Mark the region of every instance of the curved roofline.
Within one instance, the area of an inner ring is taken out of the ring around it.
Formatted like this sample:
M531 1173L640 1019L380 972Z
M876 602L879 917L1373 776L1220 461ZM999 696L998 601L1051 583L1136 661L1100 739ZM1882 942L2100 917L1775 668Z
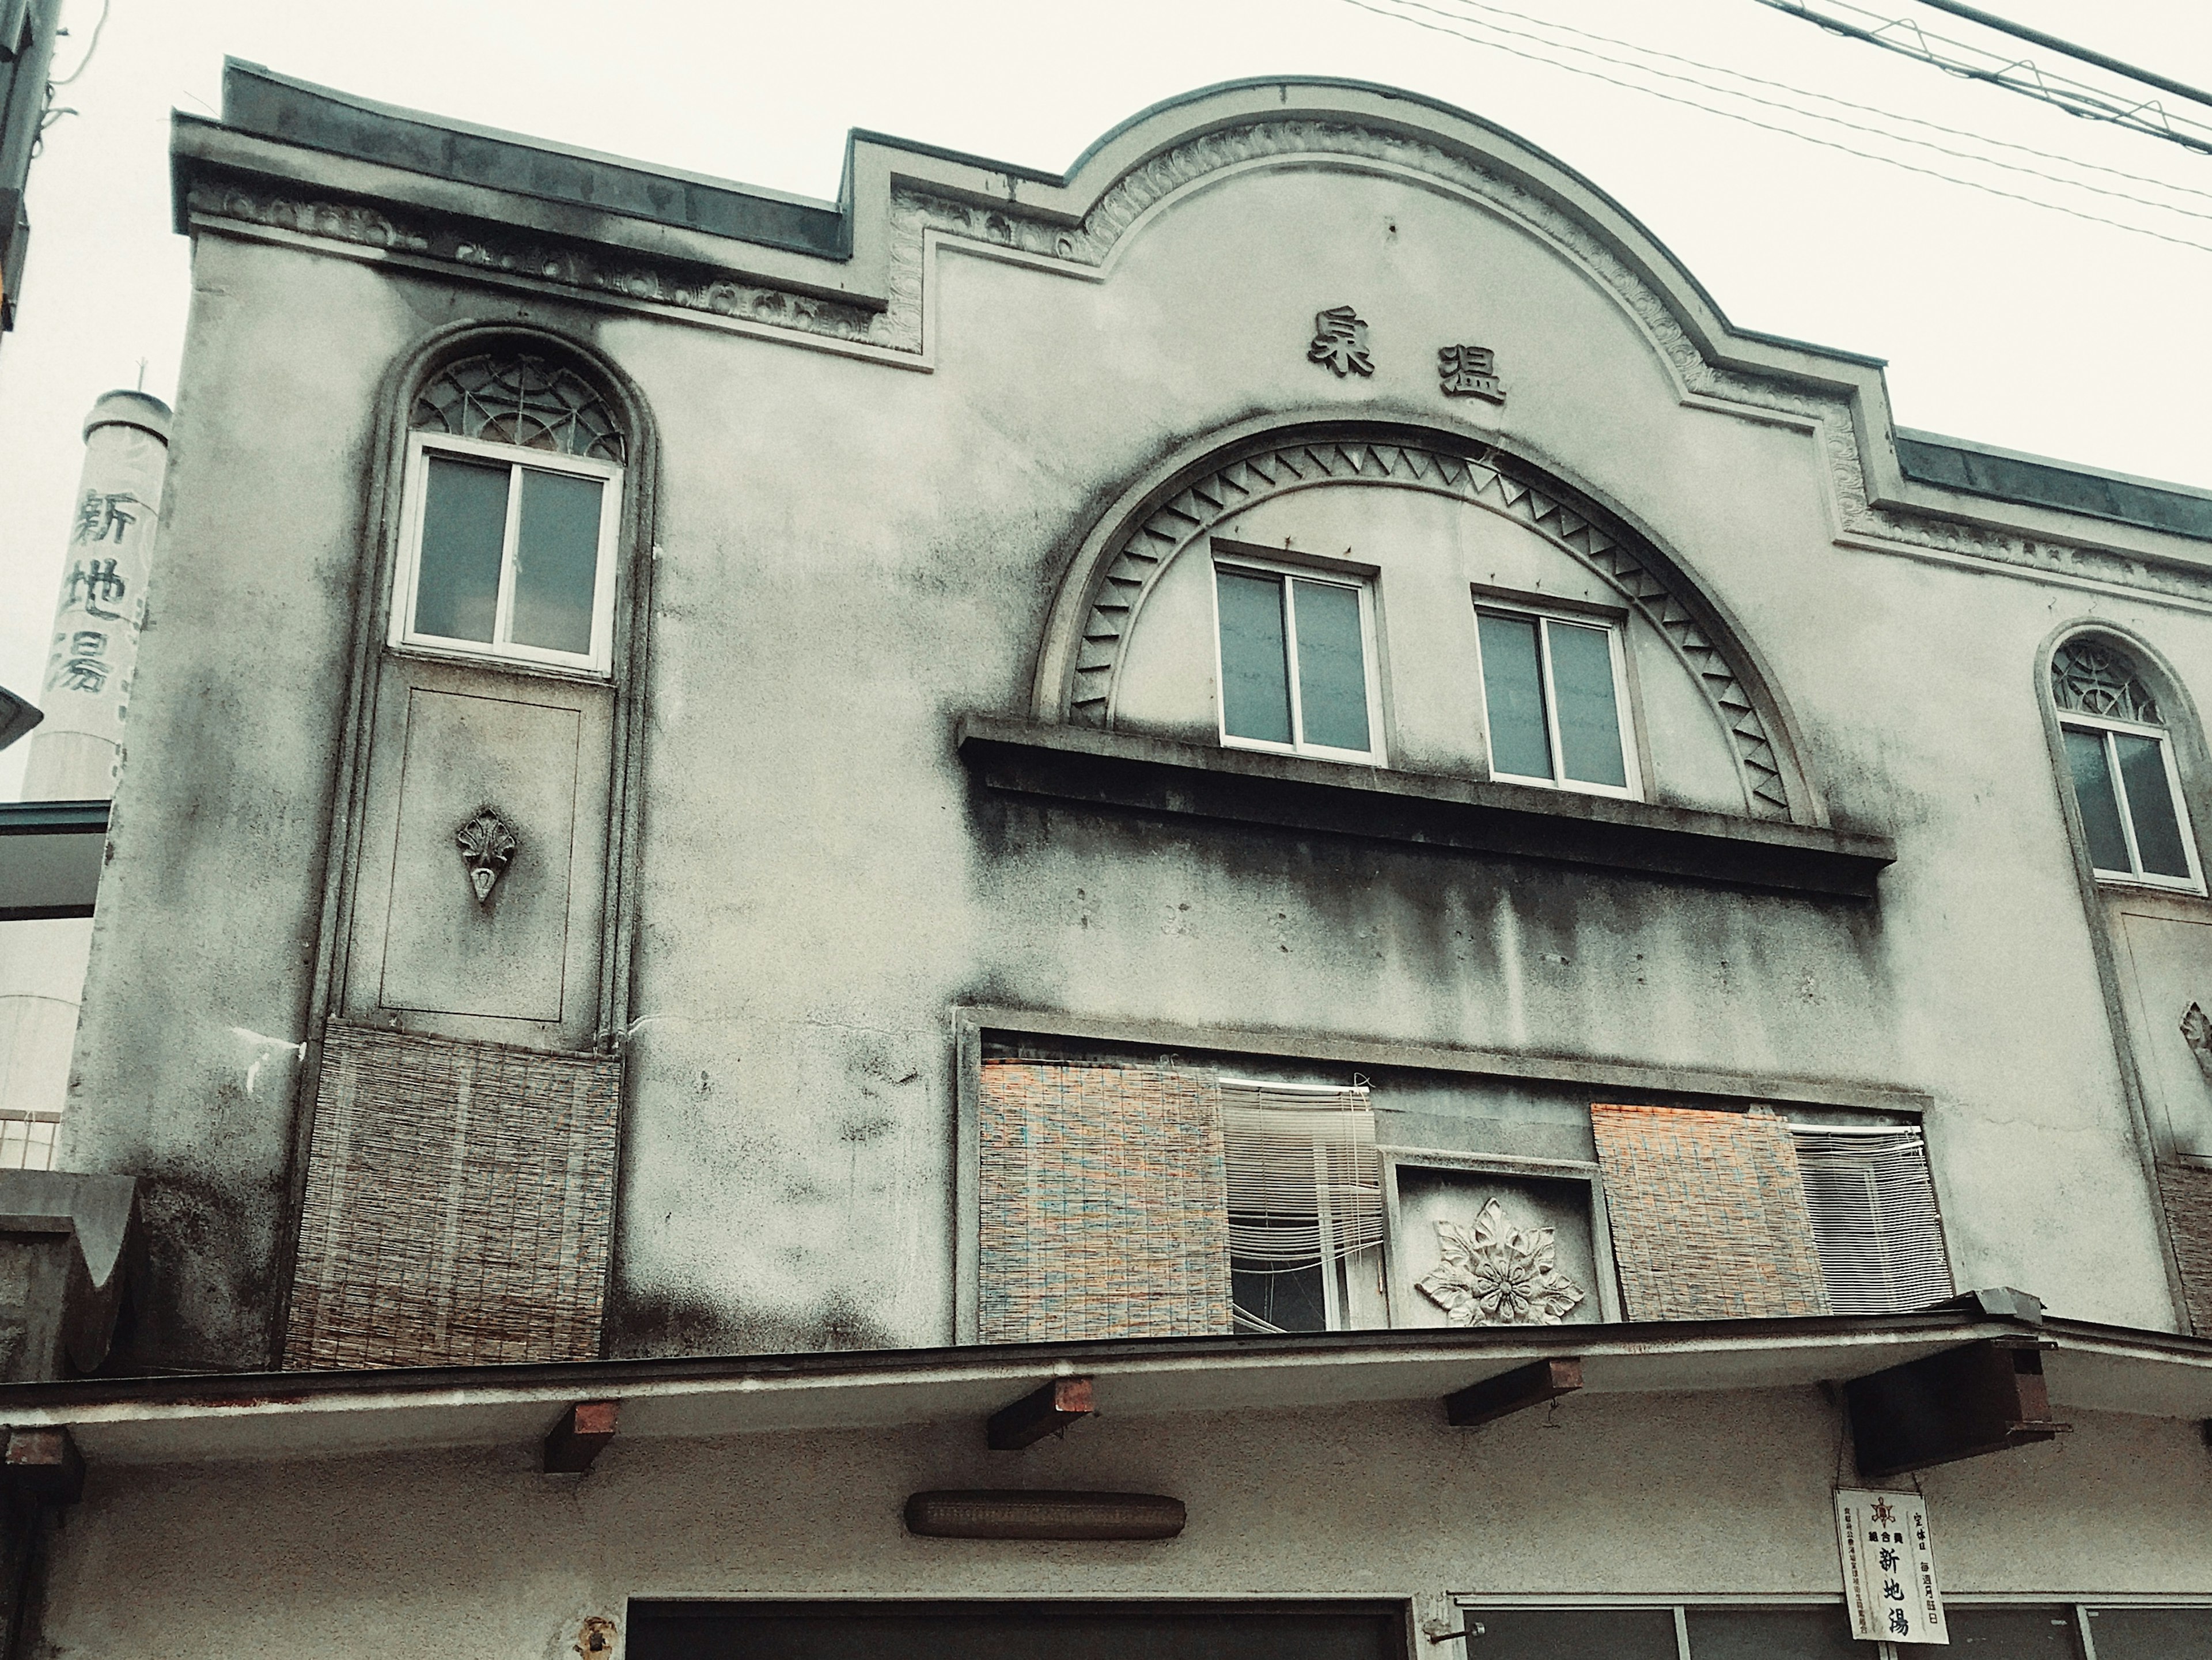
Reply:
M1115 140L1150 121L1184 106L1197 104L1221 95L1273 87L1316 87L1354 92L1419 106L1474 126L1511 144L1552 167L1603 204L1664 254L1677 272L1732 333L1797 350L1812 351L1875 368L1885 367L1887 359L1747 328L1735 323L1698 278L1656 233L1631 210L1574 166L1514 131L1463 106L1431 95L1361 78L1318 75L1248 76L1212 83L1162 99L1116 123L1086 146L1063 174L1048 181L1065 187Z
M465 220L584 252L573 288L600 304L629 304L637 261L694 312L728 308L700 297L725 289L763 308L764 331L809 330L860 355L921 368L932 362L918 295L893 283L894 263L915 258L902 195L937 203L957 239L999 242L1021 257L1098 269L1148 205L1231 163L1228 152L1288 162L1309 148L1387 170L1405 164L1494 179L1500 210L1529 216L1535 233L1579 244L1597 279L1665 314L1680 370L1696 369L1705 395L1733 403L1743 381L1764 383L1844 413L1856 458L1845 492L1872 513L1901 512L2077 543L2117 558L2177 559L2212 580L2212 513L2200 491L1893 430L1881 358L1739 326L1650 227L1575 167L1480 114L1427 94L1347 76L1275 75L1224 81L1158 100L1112 125L1059 175L855 128L848 133L838 200L826 204L398 108L229 60L222 119L173 117L173 171L177 228L289 221L304 187L339 202L338 240L412 236L417 255L446 264L420 226ZM1857 532L1887 540L1896 526L1869 518ZM345 220L368 204L392 219Z

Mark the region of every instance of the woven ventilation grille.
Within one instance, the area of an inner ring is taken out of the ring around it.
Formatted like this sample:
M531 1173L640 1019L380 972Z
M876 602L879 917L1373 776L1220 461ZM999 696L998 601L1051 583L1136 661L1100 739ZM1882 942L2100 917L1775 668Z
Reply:
M1089 1338L1228 1333L1231 1313L1219 1088L1210 1072L987 1060L980 1094L980 1327L983 1341L1069 1341Z
M621 1062L332 1024L326 1030L286 1356L291 1369L569 1360L597 1357L613 1205Z
M2175 1164L2162 1164L2157 1174L2182 1281L2186 1307L2195 1334L2200 1336L2212 1335L2212 1170Z
M1309 1266L1382 1243L1384 1213L1373 1114L1366 1088L1304 1089L1224 1079L1221 1084L1230 1250L1235 1259L1284 1267Z
M1838 1315L1883 1314L1923 1307L1952 1296L1954 1291L1922 1134L1914 1128L1878 1134L1795 1130L1796 1149L1831 1309Z
M1595 1104L1591 1110L1624 1304L1632 1320L1665 1320L1815 1316L1828 1311L1813 1227L1789 1127L1769 1110L1731 1112Z

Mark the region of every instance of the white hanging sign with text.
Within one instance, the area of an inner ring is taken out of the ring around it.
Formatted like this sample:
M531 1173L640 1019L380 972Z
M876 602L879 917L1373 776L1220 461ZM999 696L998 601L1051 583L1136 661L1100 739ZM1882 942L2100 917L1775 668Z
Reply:
M1933 1565L1925 1499L1917 1493L1838 1489L1834 1497L1844 1591L1855 1639L1920 1644L1948 1644L1948 1639Z

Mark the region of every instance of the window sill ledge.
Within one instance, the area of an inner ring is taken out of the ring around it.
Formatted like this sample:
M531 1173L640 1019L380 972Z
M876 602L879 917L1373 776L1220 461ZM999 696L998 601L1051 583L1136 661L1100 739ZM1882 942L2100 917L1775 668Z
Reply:
M1070 727L971 716L960 722L957 741L962 758L981 784L997 791L1103 806L1678 878L1733 887L1861 898L1874 897L1880 872L1896 857L1889 838L1627 800L1193 745Z

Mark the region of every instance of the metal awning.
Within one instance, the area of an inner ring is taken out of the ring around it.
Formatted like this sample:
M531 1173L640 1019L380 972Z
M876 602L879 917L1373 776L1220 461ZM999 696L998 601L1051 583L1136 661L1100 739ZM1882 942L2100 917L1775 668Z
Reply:
M1177 1338L768 1356L707 1357L495 1366L84 1380L0 1386L0 1421L19 1429L66 1426L93 1463L244 1459L535 1442L575 1402L618 1400L623 1438L689 1438L968 1421L975 1423L1056 1376L1090 1377L1101 1418L1135 1420L1181 1413L1252 1412L1431 1401L1545 1358L1579 1357L1585 1395L1723 1392L1844 1382L1980 1340L2040 1340L2055 1407L2189 1419L2212 1418L2212 1341L1996 1311L1965 1298L1938 1310L1892 1316L1346 1333L1257 1338Z
M102 864L111 804L106 800L0 803L0 921L92 916Z

